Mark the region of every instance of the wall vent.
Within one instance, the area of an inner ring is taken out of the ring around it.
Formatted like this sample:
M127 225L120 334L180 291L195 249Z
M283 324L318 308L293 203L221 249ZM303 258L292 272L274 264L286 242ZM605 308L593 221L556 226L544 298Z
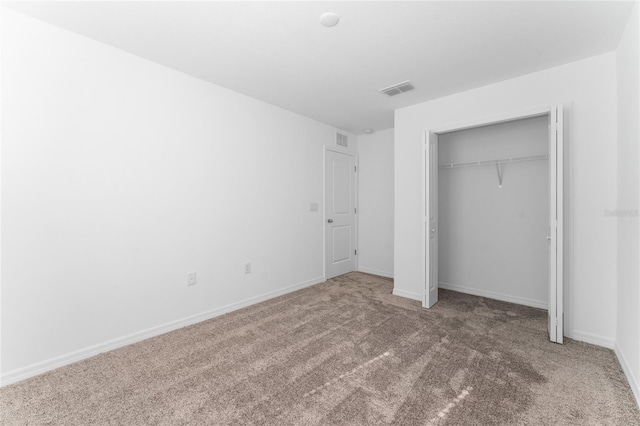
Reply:
M336 141L337 145L345 147L348 147L348 136L340 133L338 132L336 135Z
M414 87L409 80L403 82L381 89L378 91L389 96L394 96L414 89Z

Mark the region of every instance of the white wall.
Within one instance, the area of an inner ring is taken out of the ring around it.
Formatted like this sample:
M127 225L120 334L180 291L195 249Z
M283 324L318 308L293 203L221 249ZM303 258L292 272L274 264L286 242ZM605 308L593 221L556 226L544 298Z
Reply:
M618 293L616 351L628 377L638 401L640 401L640 252L639 248L640 232L638 215L640 190L639 110L638 105L640 94L639 77L640 73L639 60L640 45L639 40L639 6L636 5L628 23L616 53L617 61L618 119L617 123L618 139L617 208L620 214L618 218L617 248L618 258Z
M501 189L495 165L439 169L438 261L439 287L546 309L548 305L549 250L547 241L549 218L549 168L546 160L501 165L503 184ZM488 126L447 133L438 136L440 165L473 161L548 154L549 120L547 115Z
M2 122L2 377L5 384L95 353L212 316L273 295L323 280L323 214L310 211L310 203L317 202L322 213L324 144L336 144L334 128L194 78L83 37L6 10L3 23ZM186 273L197 270L198 285L187 288ZM252 273L245 276L242 264L252 262ZM355 136L351 136L352 150L358 149Z
M394 200L393 141L394 129L387 129L368 135L358 136L359 169L359 189L358 210L359 232L358 255L358 269L363 272L389 277L393 277L393 210Z
M567 246L573 248L573 258L566 253L565 300L565 336L613 347L616 326L616 221L604 216L604 211L616 205L617 158L616 149L616 54L610 53L397 110L395 114L395 284L394 293L420 297L424 283L425 260L422 256L421 220L422 136L425 130L478 120L559 103L565 103L565 140L570 148L566 157L574 162L566 165L568 181L572 186L567 195L573 194L573 205L566 205L567 221L573 221L573 237L568 235Z

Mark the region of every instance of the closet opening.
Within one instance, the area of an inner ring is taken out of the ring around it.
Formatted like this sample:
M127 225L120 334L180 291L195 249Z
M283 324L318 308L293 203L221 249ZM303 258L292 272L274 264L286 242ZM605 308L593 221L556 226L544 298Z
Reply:
M562 343L562 261L563 256L562 225L563 176L562 169L562 107L556 106L533 114L469 126L425 132L425 286L423 306L428 308L437 302L437 288L442 288L544 309L549 312L549 337L552 342Z

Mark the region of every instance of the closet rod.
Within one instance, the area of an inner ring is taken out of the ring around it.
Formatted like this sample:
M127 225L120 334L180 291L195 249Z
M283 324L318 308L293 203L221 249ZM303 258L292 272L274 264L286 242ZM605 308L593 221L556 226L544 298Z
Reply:
M439 166L439 168L454 168L472 166L477 166L512 163L542 160L548 159L548 155L535 155L533 156L526 156L505 158L501 159L487 160L467 162L455 163L444 164Z

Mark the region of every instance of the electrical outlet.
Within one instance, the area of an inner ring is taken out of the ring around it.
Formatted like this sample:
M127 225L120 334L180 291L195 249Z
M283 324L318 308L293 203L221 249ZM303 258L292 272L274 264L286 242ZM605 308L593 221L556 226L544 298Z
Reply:
M247 274L251 273L251 264L250 262L246 262L244 265L244 273Z
M188 286L192 286L197 284L196 272L191 272L187 274L187 284Z

